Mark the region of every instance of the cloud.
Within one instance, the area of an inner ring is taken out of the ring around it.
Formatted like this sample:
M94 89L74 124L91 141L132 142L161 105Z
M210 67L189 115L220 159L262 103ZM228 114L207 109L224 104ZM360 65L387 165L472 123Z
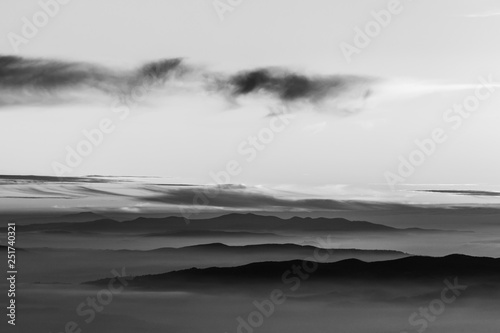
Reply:
M370 85L377 80L363 77L341 75L331 76L308 76L296 73L280 68L264 68L255 70L241 72L233 75L226 80L223 87L229 90L229 93L234 97L259 94L271 96L285 103L298 102L307 102L311 104L317 105L328 100L348 98L356 100L364 100L370 96L371 92Z
M99 93L105 96L117 97L130 94L135 87L156 81L165 81L180 65L181 59L172 59L146 64L138 69L130 70L122 70L110 69L103 66L82 62L73 62L43 59L30 59L17 56L0 56L0 105L35 104L45 104L50 103L57 104L74 102L80 98L79 94Z
M408 78L393 78L380 81L377 85L373 87L373 96L370 101L374 104L378 104L386 102L390 102L400 100L405 100L437 93L449 93L467 91L474 91L479 87L492 88L496 88L500 87L500 83L495 80L492 75L487 75L489 76L479 78L479 82L457 83L439 80L424 80Z
M138 207L142 210L149 211L177 213L181 210L189 213L204 212L279 212L332 211L381 212L418 214L431 211L435 213L466 208L470 211L474 208L488 209L497 212L498 204L451 204L447 200L430 205L427 200L420 203L416 201L408 202L404 197L396 198L384 198L377 192L366 192L364 196L354 193L348 194L330 189L327 193L308 194L302 191L273 189L260 186L250 186L234 184L213 185L179 184L159 183L157 179L150 179L127 177L67 177L33 176L0 176L0 197L15 199L19 199L18 206L23 207L22 199L72 199L74 207L92 207L97 209L118 210L123 207ZM478 191L454 191L436 190L436 192L469 195L481 195L500 196L500 192ZM56 203L51 201L50 208Z
M58 102L70 97L70 93L76 90L97 90L109 94L122 89L121 83L126 79L123 74L119 74L104 68L86 63L66 62L38 59L30 59L14 56L2 56L0 60L0 105L24 104Z
M216 208L250 210L269 210L273 211L290 210L354 210L358 211L383 210L408 210L409 208L419 210L420 206L388 202L382 202L358 200L344 200L317 198L295 198L289 193L284 196L277 193L269 193L260 188L248 187L241 185L206 185L208 186L186 187L173 187L165 189L150 189L155 195L144 196L136 199L143 201L161 203L172 205L191 206L194 208Z
M0 185L34 184L67 183L111 183L119 181L111 177L61 177L49 176L27 175L0 175Z
M489 196L494 197L499 196L500 198L500 192L489 191L473 190L420 190L420 192L442 193L447 194L461 195L472 196Z
M58 197L56 196L52 197L38 196L40 197L32 196L0 196L0 198L7 199L47 199L74 199L71 197L64 197L62 196Z
M175 58L173 59L168 59L156 62L148 63L142 67L139 71L140 75L138 75L138 78L153 81L166 79L170 74L181 73L185 72L186 68L179 72L180 67L181 68L182 58Z
M110 97L127 98L137 89L153 89L167 98L171 93L185 92L221 96L237 106L239 97L269 97L278 102L286 105L304 103L320 108L341 109L348 112L358 111L360 105L370 96L375 79L366 77L341 75L307 75L283 68L262 68L232 73L221 73L210 71L205 68L191 65L181 58L166 59L147 63L134 69L113 69L85 62L73 62L44 59L31 59L15 56L0 56L0 106L35 104L55 104L96 101L96 98L88 98L88 94L100 94L102 98Z

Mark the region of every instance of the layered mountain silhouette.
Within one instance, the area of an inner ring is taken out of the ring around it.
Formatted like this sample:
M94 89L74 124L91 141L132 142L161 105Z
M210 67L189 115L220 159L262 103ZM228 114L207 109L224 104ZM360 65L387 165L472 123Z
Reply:
M248 252L252 253L261 252L270 253L274 251L308 251L309 254L316 249L321 250L327 250L331 253L344 254L357 254L365 253L385 255L390 255L388 254L405 256L409 254L398 251L388 250L377 250L355 249L336 248L332 249L325 249L309 245L301 245L289 243L281 244L257 244L253 245L231 246L221 243L208 243L210 244L205 244L189 246L174 249L170 248L162 248L151 251L175 250L181 252L202 250L205 251L230 251L230 253L237 253Z
M309 245L285 244L265 244L241 246L231 246L220 243L204 244L177 248L167 247L150 250L133 250L129 249L113 250L70 248L57 249L51 248L32 248L19 258L24 264L24 273L34 282L47 282L51 281L68 282L80 282L99 278L109 273L110 262L115 267L126 267L129 274L138 275L156 273L161 273L195 267L206 268L213 266L224 267L230 267L265 261L285 261L309 257L317 251L328 254L327 262L332 262L351 258L355 258L366 261L379 261L406 257L410 255L399 251L348 249L322 249ZM42 271L38 269L39 265L51 266L50 270ZM63 265L52 265L53 262L65 263Z
M148 237L223 237L262 237L263 240L266 236L271 237L277 236L276 234L264 232L256 232L234 231L208 230L186 230L182 231L169 231L165 232L151 233L143 235L143 236Z
M466 284L492 284L500 287L500 258L474 257L456 254L443 257L433 257L415 256L386 261L366 262L356 259L349 259L331 263L320 263L309 261L297 260L278 262L260 262L234 267L214 267L202 269L194 268L161 274L152 275L136 276L128 283L133 287L141 289L176 290L209 290L233 288L244 290L255 286L272 285L287 283L286 279L301 278L309 284L319 283L323 285L334 284L379 283L391 285L395 283L424 284L430 285L442 284L444 279L452 280L457 279ZM109 283L110 278L87 282L86 284L101 286ZM301 274L295 272L301 268Z
M159 235L166 232L197 231L242 231L251 232L257 230L261 232L282 232L286 233L303 232L355 232L386 233L409 232L437 232L442 230L411 228L401 229L363 221L351 221L341 218L307 218L295 217L288 219L283 219L273 216L263 216L251 214L229 214L218 217L200 220L191 220L188 225L183 217L149 218L138 218L130 221L120 222L110 219L100 219L95 221L76 223L53 223L25 225L20 227L20 231L35 231L62 230L76 232L94 232L111 233L115 232L126 233L155 233Z

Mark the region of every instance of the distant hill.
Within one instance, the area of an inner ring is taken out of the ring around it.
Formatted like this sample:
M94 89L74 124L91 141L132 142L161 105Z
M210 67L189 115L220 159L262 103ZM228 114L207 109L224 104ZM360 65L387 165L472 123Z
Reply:
M407 229L400 229L363 221L351 221L341 218L306 218L296 217L289 219L283 219L272 216L263 216L251 214L229 214L223 216L201 220L192 220L188 225L182 217L152 218L138 218L130 221L118 222L111 219L101 219L89 222L73 223L52 223L27 225L20 227L20 231L64 230L69 231L137 233L143 234L148 233L195 231L226 231L251 232L255 231L272 233L277 232L291 233L302 232L323 232L350 233L355 232L386 233L409 232L436 232L440 230L411 228Z
M122 229L121 223L110 219L99 219L94 221L74 223L68 222L58 222L39 224L33 224L18 226L19 232L37 231L78 232L78 231L85 232L118 232L123 231Z
M403 252L391 250L372 250L349 248L351 249L341 248L325 249L316 247L311 245L300 245L291 243L279 244L260 244L236 246L232 246L220 243L210 243L208 244L203 244L183 247L174 249L180 251L198 250L209 251L230 251L231 253L238 252L249 252L253 253L258 252L265 252L269 253L275 251L294 251L298 250L302 251L306 254L312 254L316 250L327 250L331 253L338 254L368 254L393 255L410 256ZM163 249L151 250L154 251L158 251Z
M237 231L230 231L208 230L183 230L181 231L172 231L156 233L150 233L142 236L149 237L267 237L265 236L272 237L278 236L276 234L270 233L251 232Z
M35 281L79 282L98 279L109 273L111 264L115 267L125 267L128 274L138 275L163 273L195 267L202 268L215 267L231 267L244 265L255 262L270 261L286 261L307 258L318 252L326 261L331 262L352 258L356 258L366 261L377 261L401 258L409 255L405 253L396 251L347 249L333 249L327 250L308 245L284 244L265 244L242 246L232 246L219 243L204 244L177 248L167 247L148 250L136 250L128 249L112 250L75 248L71 249L63 248L31 248L19 258L23 265L26 279L36 279ZM41 266L50 266L50 270L40 271ZM61 265L50 265L55 262Z
M0 251L6 251L7 253L8 249L8 246L2 245L0 245ZM25 250L21 248L15 247L15 251L18 252L25 252Z
M0 220L5 219L8 221L12 220L18 222L18 226L24 226L32 224L40 224L38 225L46 224L59 223L63 224L70 223L77 223L94 221L103 219L107 219L107 217L102 215L91 212L84 212L72 214L59 214L43 212L33 212L29 213L21 213L17 214L5 215L0 216Z
M199 258L205 257L212 262L225 257L237 257L241 259L250 258L254 258L253 261L274 260L269 258L288 258L293 259L302 258L306 258L314 255L315 251L322 254L328 253L328 257L327 261L337 261L349 258L355 258L367 261L388 260L406 257L411 255L403 252L390 250L345 249L340 248L324 249L309 245L301 245L289 243L281 244L261 244L237 246L232 246L219 243L210 243L176 248L161 248L153 250L143 251L151 254L155 253L167 255L175 255L179 257L185 257L189 255L194 255Z
M107 219L107 217L93 212L80 212L80 213L61 215L63 216L58 217L58 221L67 222L86 222Z
M322 283L385 283L389 284L406 282L411 284L423 282L442 283L444 279L460 278L460 281L470 283L493 283L500 287L500 258L473 257L462 255L451 255L444 257L424 257L416 256L393 260L372 262L365 262L355 259L349 259L332 263L318 263L317 269L308 277L308 284L315 282ZM194 268L161 274L139 276L130 281L131 286L144 289L179 290L225 288L229 286L247 288L253 285L280 284L284 273L292 270L292 266L303 267L305 262L301 260L293 260L281 262L262 262L234 267L216 267L201 269ZM109 278L85 283L96 285L107 285Z

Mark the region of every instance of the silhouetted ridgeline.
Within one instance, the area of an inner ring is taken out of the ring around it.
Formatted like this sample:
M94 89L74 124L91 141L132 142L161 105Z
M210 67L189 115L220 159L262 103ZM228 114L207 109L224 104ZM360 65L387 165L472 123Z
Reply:
M341 218L308 218L294 217L287 220L272 216L263 216L251 214L229 214L223 216L200 220L191 220L188 226L182 217L152 218L139 218L130 221L118 222L111 219L103 219L89 222L73 223L51 223L20 226L20 231L38 231L61 230L76 232L105 232L139 233L143 234L148 233L179 232L184 230L195 231L249 231L270 232L339 232L381 232L385 233L406 232L437 232L437 230L413 228L401 229L363 221L351 221Z
M307 284L319 283L323 284L368 283L372 282L384 284L401 283L416 284L420 283L431 284L442 284L444 279L450 279L459 278L461 282L469 284L490 283L500 286L500 258L473 257L455 254L444 257L426 257L416 256L386 261L366 262L355 259L349 259L333 263L317 263L300 260L296 260L280 262L263 262L234 267L216 267L201 269L194 268L155 275L147 275L135 277L130 283L131 287L144 289L179 290L209 290L232 287L248 289L250 285L257 286L261 285L287 283L300 276L293 268L298 267L302 274L308 275ZM108 284L109 278L85 283L99 286Z

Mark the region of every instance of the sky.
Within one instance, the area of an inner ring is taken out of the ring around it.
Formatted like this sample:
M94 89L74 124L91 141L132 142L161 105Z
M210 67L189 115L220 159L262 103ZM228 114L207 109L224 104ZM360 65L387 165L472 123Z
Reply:
M257 186L284 187L291 185L302 188L344 184L381 184L390 187L403 184L475 184L479 187L500 184L500 158L494 147L499 141L500 73L497 68L500 51L492 36L500 27L500 6L494 1L401 1L385 26L377 23L373 13L389 12L391 1L263 0L243 1L223 13L209 0L113 0L104 2L95 0L73 0L59 6L58 10L34 36L13 48L12 33L22 37L23 17L31 21L41 9L39 2L6 0L0 4L0 51L3 56L16 55L25 60L59 61L74 67L76 62L114 73L130 73L147 63L180 57L193 71L193 75L146 91L146 95L138 98L128 96L129 113L117 108L115 96L100 88L72 86L45 91L32 82L28 90L5 81L0 85L0 174L63 176L103 175L116 176L158 176L176 183L202 184L229 183ZM233 78L243 71L278 67L277 76L281 70L314 78L340 78L346 89L332 90L319 100L288 101L273 93L226 97L223 93L206 90L204 79L212 75ZM67 165L68 148L75 150L95 128L108 129L76 166ZM381 30L362 47L356 46L356 32L375 23ZM452 108L456 105L474 110L460 114ZM346 44L358 49L346 58Z

